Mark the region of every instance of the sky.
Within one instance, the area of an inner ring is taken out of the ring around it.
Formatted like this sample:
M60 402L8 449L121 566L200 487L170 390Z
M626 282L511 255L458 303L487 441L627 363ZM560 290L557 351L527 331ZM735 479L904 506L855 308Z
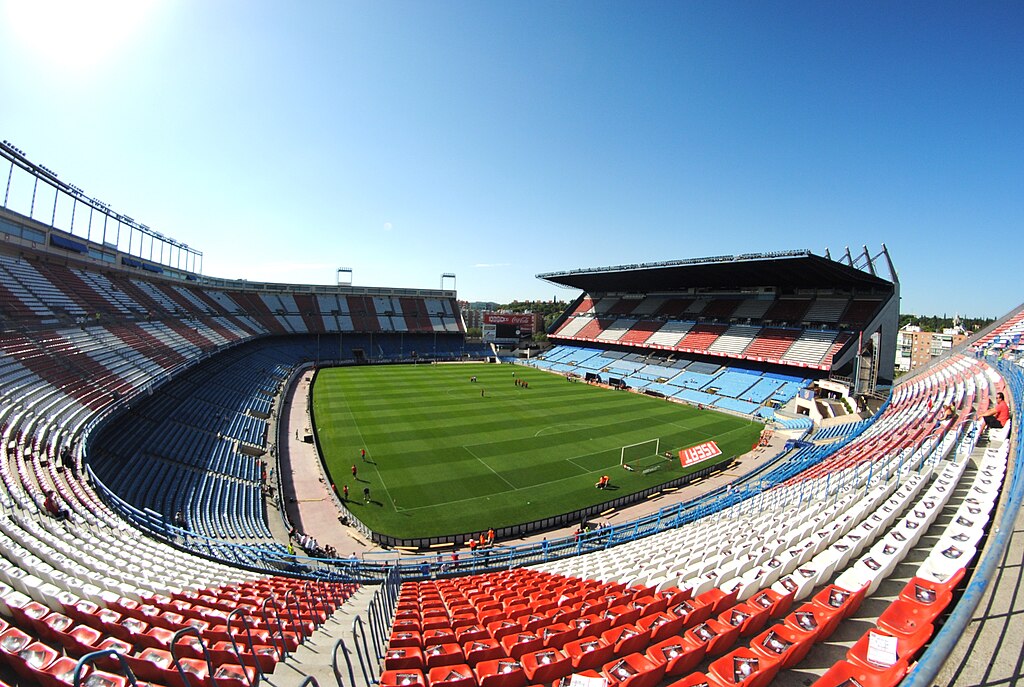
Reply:
M537 273L601 266L792 249L879 254L884 243L899 274L903 313L998 317L1023 302L1019 242L1024 206L1024 2L510 2L180 0L0 0L0 136L90 196L202 252L204 275L262 281L331 284L344 266L357 286L439 288L442 273L454 273L459 297L466 300L569 299L577 294L536 278Z

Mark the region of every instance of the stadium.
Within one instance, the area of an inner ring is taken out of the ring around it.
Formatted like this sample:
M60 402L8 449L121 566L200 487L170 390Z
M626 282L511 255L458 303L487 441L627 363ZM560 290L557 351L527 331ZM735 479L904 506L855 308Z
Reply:
M835 257L794 250L553 272L538 277L581 293L549 328L550 348L518 357L469 340L455 290L262 283L202 275L202 254L94 200L5 142L0 149L11 182L32 188L32 207L0 209L0 388L2 392L0 678L8 685L278 685L522 687L529 685L922 685L962 679L979 636L1006 632L1002 597L1020 578L1004 555L1021 506L1019 419L1022 395L1019 343L1024 311L1018 308L931 365L894 379L900 280L886 248ZM986 421L997 395L1009 400L1013 415L999 427ZM333 535L358 545L324 546Z

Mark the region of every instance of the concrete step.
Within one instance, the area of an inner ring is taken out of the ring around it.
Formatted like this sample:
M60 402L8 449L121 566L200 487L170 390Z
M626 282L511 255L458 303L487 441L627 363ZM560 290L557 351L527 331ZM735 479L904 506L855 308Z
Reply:
M363 678L355 654L351 630L354 617L361 616L365 624L367 617L367 607L378 587L374 585L365 585L355 592L332 617L309 638L285 661L277 665L274 674L266 676L265 684L275 687L297 687L309 676L315 677L320 687L335 687L338 683L335 678L332 666L335 647L339 639L344 641L345 645L351 653L355 683L350 682L344 657L339 647L338 654L339 668L342 674L342 684L346 687L370 687ZM375 668L370 675L371 681L379 676Z

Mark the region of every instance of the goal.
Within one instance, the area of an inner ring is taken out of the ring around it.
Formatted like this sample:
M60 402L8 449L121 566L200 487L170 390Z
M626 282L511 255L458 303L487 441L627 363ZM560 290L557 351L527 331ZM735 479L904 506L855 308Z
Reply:
M660 438L653 439L624 446L621 448L620 459L620 466L624 466L630 462L659 455L660 451Z

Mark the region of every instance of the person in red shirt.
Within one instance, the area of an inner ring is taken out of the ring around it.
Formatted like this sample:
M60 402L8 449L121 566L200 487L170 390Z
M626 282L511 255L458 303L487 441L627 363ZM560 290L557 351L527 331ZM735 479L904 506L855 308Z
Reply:
M63 520L68 518L68 513L56 500L53 491L46 491L45 494L44 507L47 512L58 520Z
M997 402L995 406L980 415L988 428L1003 428L1009 420L1010 416L1009 409L1002 392L997 394Z

